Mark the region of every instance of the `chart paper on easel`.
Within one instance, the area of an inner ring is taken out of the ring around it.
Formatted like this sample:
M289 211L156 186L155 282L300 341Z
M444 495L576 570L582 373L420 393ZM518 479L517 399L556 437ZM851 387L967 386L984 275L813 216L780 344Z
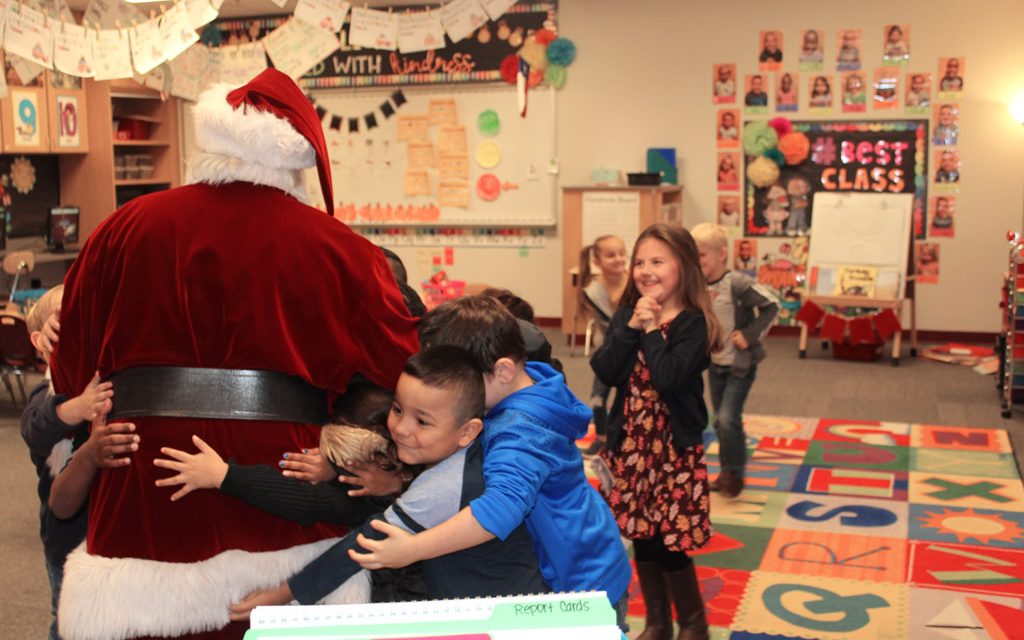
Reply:
M583 191L582 196L582 242L584 246L592 244L596 238L606 235L614 235L622 238L627 248L631 248L639 234L640 204L640 194L636 192L598 191Z

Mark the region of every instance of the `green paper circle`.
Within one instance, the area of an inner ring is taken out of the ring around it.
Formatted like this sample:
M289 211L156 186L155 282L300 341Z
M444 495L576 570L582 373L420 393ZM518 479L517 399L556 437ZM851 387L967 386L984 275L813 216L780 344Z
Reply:
M478 129L482 135L490 137L496 136L500 130L500 119L497 113L493 109L488 109L481 112L478 117L477 124Z

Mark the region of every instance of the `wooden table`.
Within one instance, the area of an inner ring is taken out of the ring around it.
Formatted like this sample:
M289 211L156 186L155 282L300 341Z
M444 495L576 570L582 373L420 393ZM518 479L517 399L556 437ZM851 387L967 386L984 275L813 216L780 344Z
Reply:
M821 307L830 306L855 307L883 309L892 309L898 318L902 318L902 311L905 303L909 303L910 321L911 356L916 356L918 347L916 327L916 306L913 298L901 298L889 300L852 296L823 296L809 295L804 298L805 302L810 301ZM893 334L892 342L891 361L892 366L898 366L901 352L902 340L902 329ZM799 344L799 358L806 358L810 330L806 323L801 323L801 328ZM827 346L827 341L823 341L823 346Z

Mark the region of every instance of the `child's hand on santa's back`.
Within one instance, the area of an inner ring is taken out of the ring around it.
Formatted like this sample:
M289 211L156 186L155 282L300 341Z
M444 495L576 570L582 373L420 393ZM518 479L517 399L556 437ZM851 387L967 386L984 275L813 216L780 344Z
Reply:
M168 447L161 447L161 453L173 459L154 459L153 464L158 467L178 471L177 475L156 480L155 484L159 487L184 485L170 497L172 501L176 501L197 489L211 489L220 487L228 471L228 465L215 450L195 434L192 439L198 450L194 455Z
M385 470L378 464L371 462L346 461L343 469L353 475L347 475L343 473L338 476L339 482L355 486L356 488L348 491L348 495L353 497L374 496L391 496L399 494L403 489L403 479L401 473L397 470Z
M319 448L305 449L300 452L287 452L283 454L282 459L278 464L284 476L313 483L333 480L337 477L337 473L332 466L327 458L321 453Z
M128 454L138 450L139 436L134 433L135 425L131 423L121 423L106 424L102 421L105 419L105 414L94 421L89 438L76 455L81 455L86 457L94 468L116 468L125 466L130 464L131 460Z
M230 621L248 621L252 610L258 606L267 606L286 605L294 599L293 595L287 582L283 582L276 587L255 591L247 595L239 602L228 607Z

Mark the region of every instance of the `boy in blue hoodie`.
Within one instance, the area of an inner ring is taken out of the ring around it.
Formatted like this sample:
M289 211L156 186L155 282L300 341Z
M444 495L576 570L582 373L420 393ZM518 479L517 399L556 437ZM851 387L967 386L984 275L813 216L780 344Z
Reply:
M623 627L631 568L612 515L603 498L587 483L581 455L574 442L586 433L592 411L570 392L562 375L546 364L526 361L525 343L515 318L496 300L487 296L468 296L445 303L427 314L420 325L421 347L454 344L470 351L485 374L484 464L485 492L448 521L414 535L379 521L372 525L389 537L373 541L360 536L359 544L371 553L348 553L366 568L398 567L462 550L495 538L504 539L525 520L545 582L555 591L603 590L616 608Z

